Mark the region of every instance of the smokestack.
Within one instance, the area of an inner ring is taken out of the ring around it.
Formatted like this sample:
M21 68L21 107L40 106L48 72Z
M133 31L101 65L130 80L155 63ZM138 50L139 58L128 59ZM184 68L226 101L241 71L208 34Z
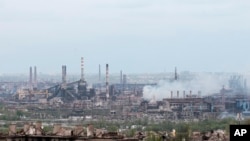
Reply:
M191 99L192 95L192 91L190 89L190 96L189 96Z
M175 66L175 80L179 79L178 78L177 73L177 68Z
M66 65L63 65L62 68L62 83L65 84L66 84Z
M36 89L37 85L37 69L35 65L34 67L34 86Z
M179 91L177 91L177 98L179 98Z
M171 98L173 98L173 91L171 91Z
M99 83L101 80L101 65L99 63Z
M123 81L122 70L120 72L120 84L123 84Z
M30 67L30 71L29 74L30 72L29 77L29 81L30 89L34 88L33 87L33 80L32 67Z
M185 91L183 91L183 98L186 98Z
M81 57L81 80L84 81L84 59L85 58Z
M123 77L123 84L126 85L127 83L127 75L124 74Z
M29 83L32 84L32 78L33 80L32 75L32 67L30 67L30 73L29 77L30 75L29 79Z
M108 100L109 96L109 66L110 65L106 64L106 97Z

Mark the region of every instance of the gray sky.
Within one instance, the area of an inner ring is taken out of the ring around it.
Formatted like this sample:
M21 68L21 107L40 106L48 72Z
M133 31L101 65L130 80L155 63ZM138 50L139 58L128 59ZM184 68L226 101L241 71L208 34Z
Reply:
M80 59L82 55L85 59L85 73L97 73L99 63L104 71L105 63L109 63L111 73L117 73L121 70L128 73L146 73L165 72L173 71L176 65L180 71L207 72L245 72L250 70L250 1L248 0L0 0L0 74L5 73L28 73L30 66L37 66L38 72L49 73L61 73L61 65L67 65L67 69L68 73L80 73Z

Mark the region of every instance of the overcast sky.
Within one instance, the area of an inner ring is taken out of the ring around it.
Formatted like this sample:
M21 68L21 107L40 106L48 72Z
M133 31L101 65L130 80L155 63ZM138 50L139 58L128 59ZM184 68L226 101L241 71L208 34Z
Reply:
M38 72L47 73L61 73L61 65L67 65L67 73L80 73L80 59L83 55L85 59L85 73L98 73L98 64L101 64L103 70L106 63L110 64L110 73L117 73L121 70L127 73L147 73L168 72L173 71L176 65L179 71L204 72L245 72L250 71L250 0L0 0L0 74L17 73L28 73L30 66L37 66Z

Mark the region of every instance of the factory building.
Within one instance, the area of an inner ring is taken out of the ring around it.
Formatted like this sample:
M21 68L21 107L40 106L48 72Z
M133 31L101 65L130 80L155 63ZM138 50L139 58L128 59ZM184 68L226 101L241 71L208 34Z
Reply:
M247 93L246 80L239 76L232 76L229 80L229 88L227 89L224 87L216 93L208 96L202 96L201 91L187 90L182 91L178 90L166 92L166 95L170 95L170 97L166 97L160 100L150 99L149 100L143 99L143 90L146 86L157 87L157 83L131 83L130 76L120 71L120 75L118 75L117 83L112 83L112 82L109 72L109 64L106 64L105 81L101 82L101 69L99 64L99 71L97 77L98 82L91 87L88 84L84 74L84 58L81 56L80 71L80 79L76 81L70 82L67 75L67 66L62 64L61 82L45 89L39 89L39 83L37 80L37 68L34 66L34 72L30 66L29 77L26 88L18 89L15 96L15 100L20 102L41 103L49 105L55 108L62 107L66 111L70 109L65 115L65 117L76 116L95 117L92 115L103 116L120 119L131 118L138 118L144 115L151 116L160 116L164 119L171 119L175 120L184 119L202 119L214 117L225 111L233 113L241 113L244 115L250 114L250 99ZM181 80L177 73L177 68L175 68L174 77L172 72L171 74L170 83L174 83Z

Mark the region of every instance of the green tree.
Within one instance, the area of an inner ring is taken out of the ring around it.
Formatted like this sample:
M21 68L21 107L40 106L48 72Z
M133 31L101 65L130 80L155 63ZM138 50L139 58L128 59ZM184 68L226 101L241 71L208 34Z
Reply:
M17 116L20 117L24 115L24 112L20 110L17 110L16 113Z

